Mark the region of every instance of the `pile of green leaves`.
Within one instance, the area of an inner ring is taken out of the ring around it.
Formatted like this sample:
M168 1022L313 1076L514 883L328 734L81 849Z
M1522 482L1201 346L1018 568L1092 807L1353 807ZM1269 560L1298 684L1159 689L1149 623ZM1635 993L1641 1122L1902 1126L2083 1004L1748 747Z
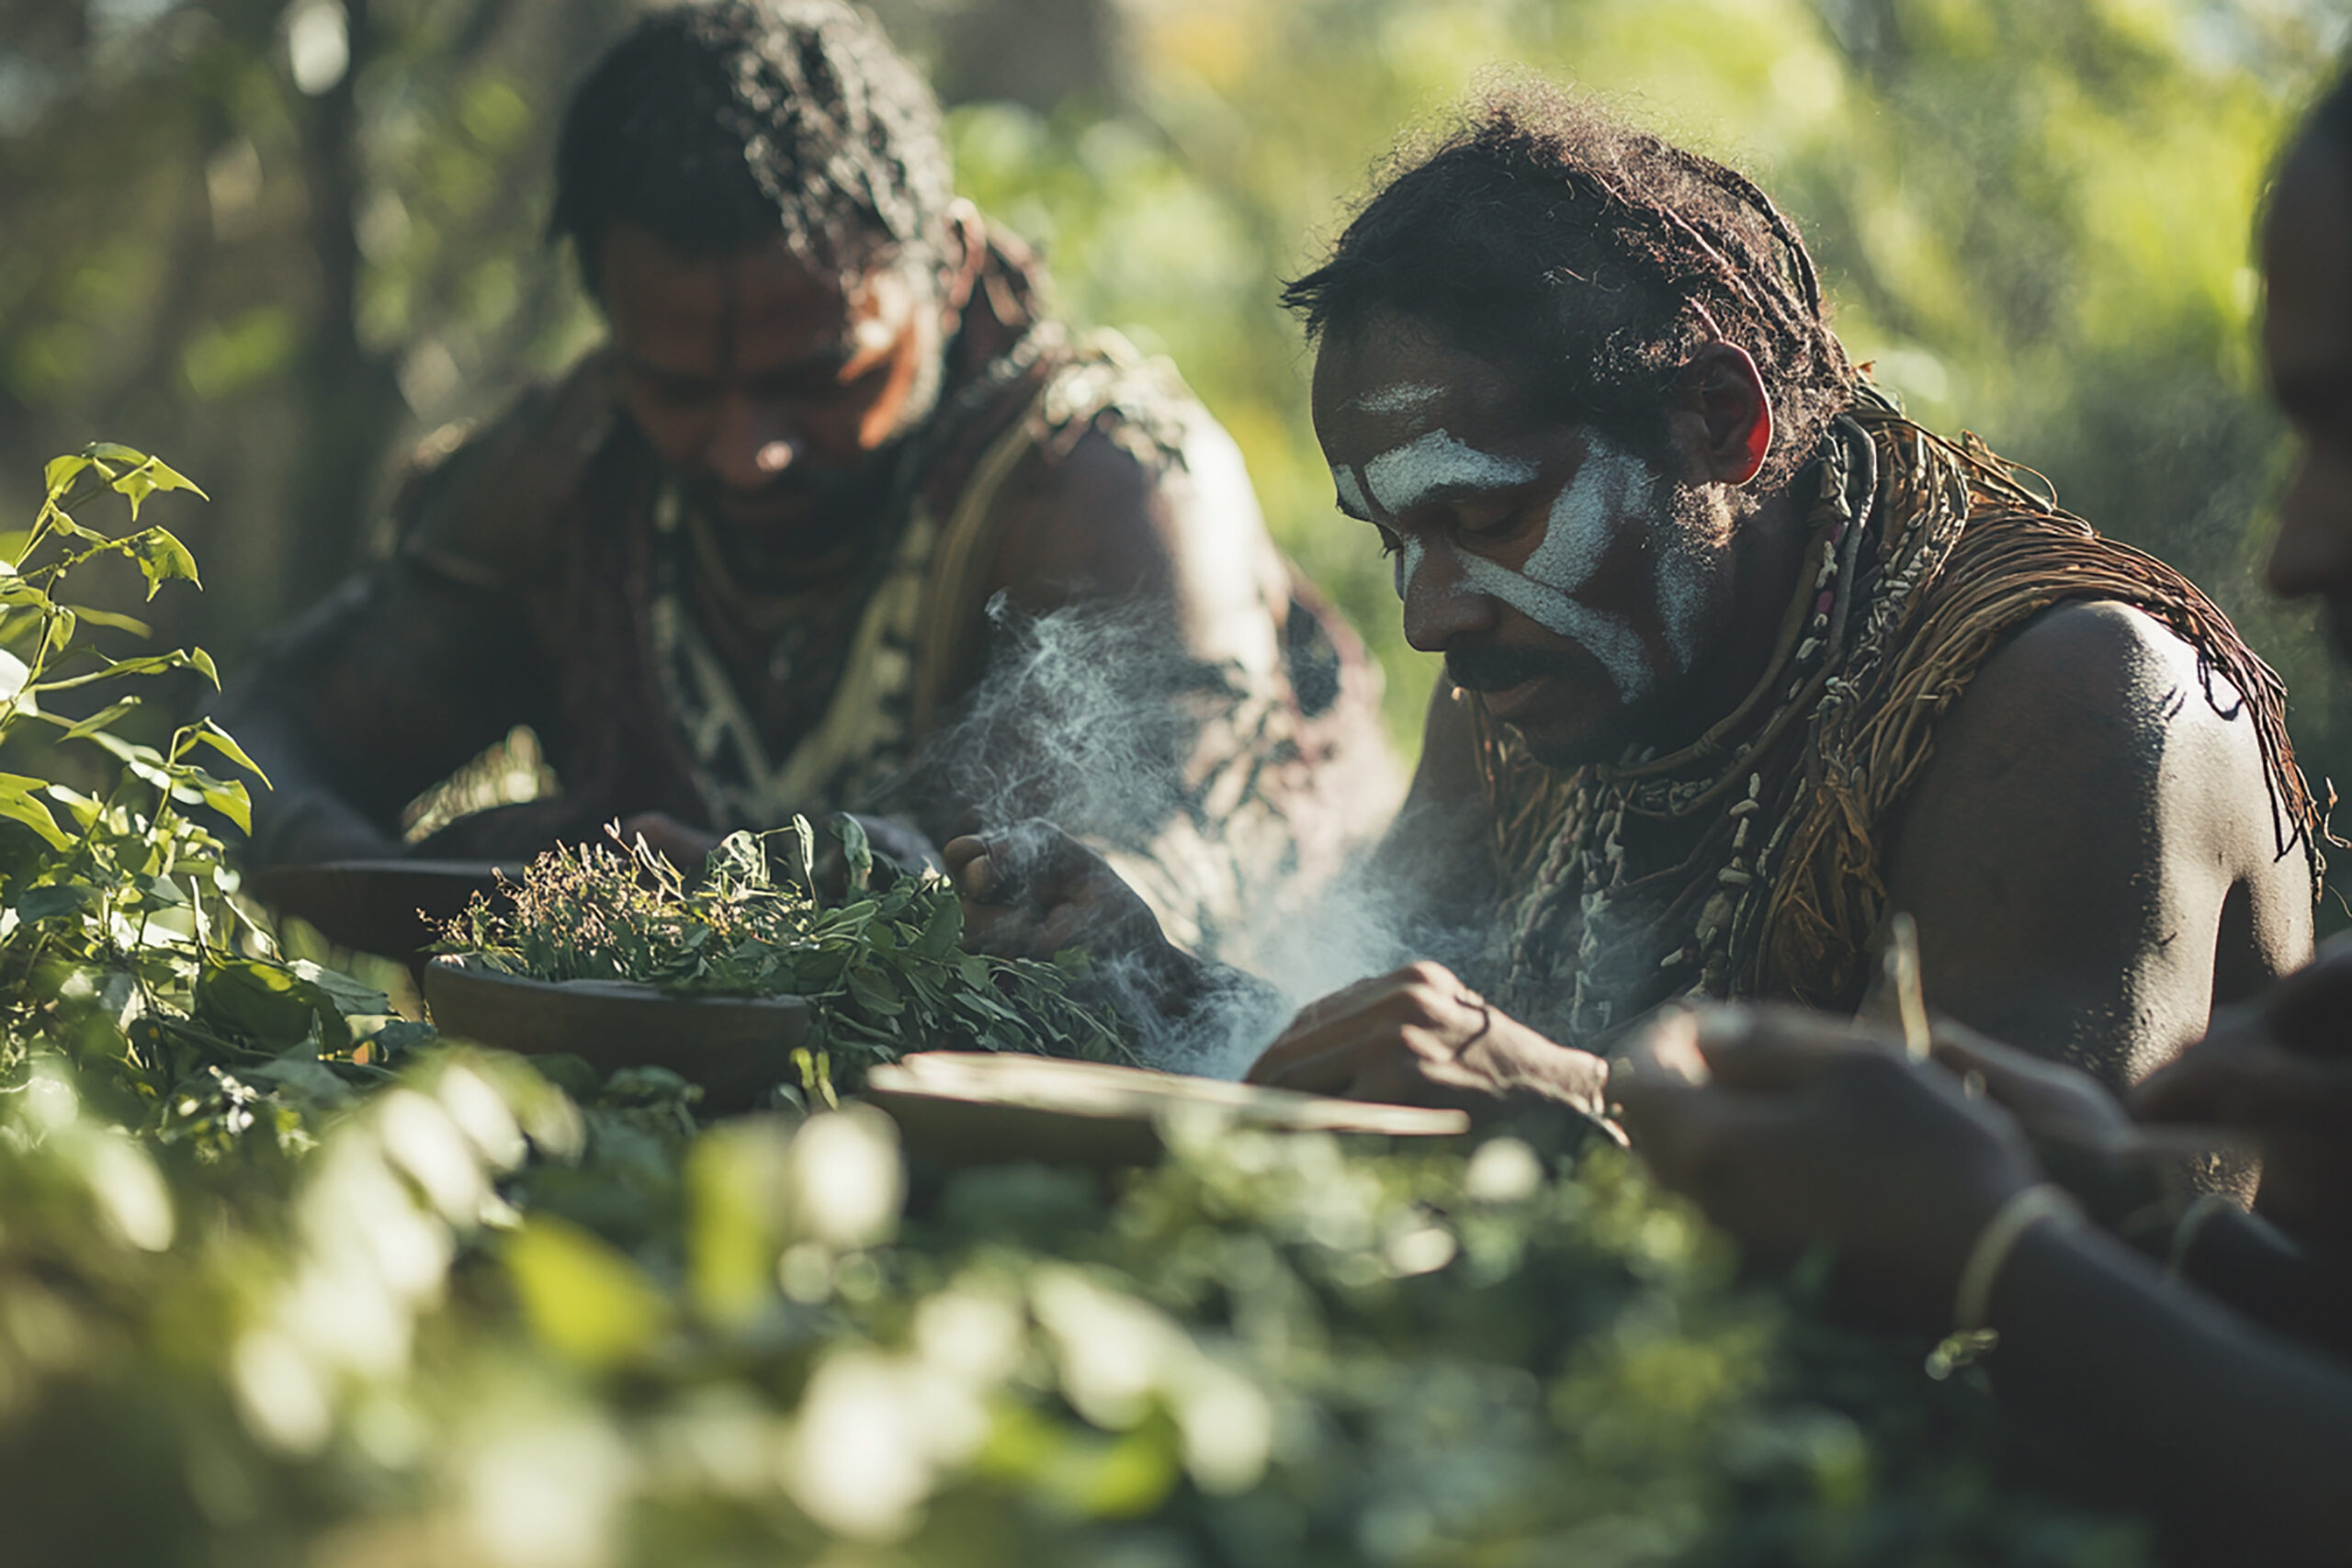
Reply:
M2003 1562L2119 1568L2146 1560L2138 1530L1999 1486L1980 1389L1925 1378L1920 1353L1823 1329L1797 1302L1736 1281L1723 1241L1611 1151L1556 1167L1511 1138L1400 1147L1237 1129L1212 1114L1169 1124L1170 1159L1121 1180L1035 1168L926 1172L911 1182L892 1122L869 1106L700 1122L689 1086L658 1069L585 1078L578 1065L428 1045L347 977L284 962L241 911L204 810L241 818L243 795L190 760L235 744L199 722L150 749L94 720L53 720L38 703L87 671L153 673L79 647L54 574L26 564L39 546L178 562L173 545L52 528L13 554L0 637L25 670L0 718L106 748L122 778L97 798L20 773L0 836L0 1505L10 1562L164 1568L595 1568L823 1562L831 1568L1116 1568ZM964 998L1005 978L953 956L952 897L921 878L826 904L770 886L759 846L741 841L692 889L628 856L563 861L524 886L528 919L467 928L506 964L755 991L787 975L832 1000L837 1039L888 1020L845 976L882 952L869 987L931 975L935 993L876 992L923 1021L976 1017ZM130 497L161 468L103 448L52 473L46 518L91 474ZM557 953L562 917L628 920L630 935Z
M832 820L842 849L844 894L829 901L820 890L815 832L805 818L775 834L729 836L694 883L640 840L548 851L494 896L477 895L443 932L442 951L465 953L497 972L546 981L620 980L646 984L680 996L797 996L810 1001L814 1015L810 1046L826 1054L831 1083L854 1088L869 1065L930 1047L1023 1052L1109 1062L1135 1059L1114 1016L1082 1004L1069 989L1087 960L1075 951L1050 964L964 953L961 903L938 872L878 870L862 826L846 814Z

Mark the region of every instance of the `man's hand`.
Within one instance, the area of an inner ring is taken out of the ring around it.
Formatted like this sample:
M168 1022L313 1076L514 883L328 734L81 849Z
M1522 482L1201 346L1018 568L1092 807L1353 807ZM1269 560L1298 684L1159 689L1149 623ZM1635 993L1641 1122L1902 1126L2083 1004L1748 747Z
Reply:
M964 905L966 949L995 956L1047 960L1067 948L1081 945L1105 960L1136 958L1154 967L1191 963L1167 941L1150 907L1100 855L1049 822L1030 822L951 840L940 852Z
M2259 1211L2295 1238L2337 1258L2352 1259L2352 940L2334 939L2312 965L2286 978L2256 1002L2217 1011L2209 1035L2143 1082L2130 1097L2133 1112L2144 1121L2222 1126L2251 1133L2263 1145Z
M1762 1260L1784 1264L1816 1244L1833 1247L1844 1275L1880 1303L1932 1329L1945 1327L1960 1270L1985 1223L2010 1195L2041 1179L2023 1132L2007 1111L1970 1096L1948 1071L1906 1060L1899 1042L1855 1024L1792 1010L1722 1009L1668 1015L1651 1026L1615 1066L1609 1089L1637 1150L1663 1183L1689 1195Z
M1598 1056L1555 1043L1487 1003L1442 965L1424 962L1350 987L1305 1008L1252 1066L1247 1081L1282 1089L1366 1100L1464 1109L1483 1119L1520 1109L1552 1108L1601 1120L1607 1067Z

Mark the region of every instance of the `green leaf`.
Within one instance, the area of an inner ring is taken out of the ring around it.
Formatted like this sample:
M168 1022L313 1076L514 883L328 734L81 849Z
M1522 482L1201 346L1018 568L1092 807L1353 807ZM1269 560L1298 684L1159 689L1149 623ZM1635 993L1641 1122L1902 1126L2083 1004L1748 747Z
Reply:
M44 472L44 480L50 499L61 496L77 477L91 466L91 457L82 455L56 457L47 464Z
M393 1010L386 993L350 976L306 960L297 960L292 966L296 974L316 986L330 998L343 1014L373 1017L390 1013Z
M203 802L235 824L240 830L251 835L251 795L244 784L239 781L220 781L199 775L207 781L198 784L198 790Z
M853 894L867 891L870 883L873 863L873 855L868 837L862 824L852 815L844 812L836 814L831 824L833 831L842 843L848 873L847 890Z
M121 699L72 725L60 739L86 739L106 728L127 713L141 705L141 699L134 694Z
M527 1320L539 1338L562 1356L591 1368L609 1367L640 1353L665 1329L670 1314L667 1302L634 1261L587 1230L542 1212L534 1214L504 1248L504 1258Z
M199 719L196 739L198 742L210 746L231 761L260 778L265 786L274 788L266 773L224 729L209 718Z
M286 964L266 959L227 959L212 962L198 979L195 987L196 1015L201 1021L233 1036L247 1039L276 1055L312 1041L330 1050L342 1050L349 1044L349 1031L333 997L322 987Z
M31 829L53 848L61 851L70 848L73 841L58 826L46 806L34 797L35 793L48 787L45 780L11 773L0 773L0 817L16 820Z
M123 542L149 581L147 599L151 601L165 581L181 579L201 586L196 560L185 545L165 528L151 527ZM116 486L120 489L133 476L128 476ZM135 515L137 502L134 497L133 507Z
M69 883L29 889L17 899L16 906L20 918L28 921L37 921L76 913L95 902L97 897L96 889L85 883Z
M127 632L142 638L152 637L154 630L150 624L136 617L108 610L79 604L70 607L84 622ZM6 598L0 598L0 603L6 603Z
M84 449L83 457L89 460L137 465L145 463L151 460L147 454L117 443L96 442Z

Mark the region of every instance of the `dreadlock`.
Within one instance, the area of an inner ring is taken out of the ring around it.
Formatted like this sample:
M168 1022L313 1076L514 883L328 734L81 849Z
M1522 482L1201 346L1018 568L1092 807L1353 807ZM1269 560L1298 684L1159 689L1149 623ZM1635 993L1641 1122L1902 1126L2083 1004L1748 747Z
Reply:
M571 241L592 292L598 288L599 240L608 223L620 220L645 227L679 254L702 258L781 236L808 262L846 275L888 256L936 265L953 189L937 103L928 87L864 11L842 0L705 0L650 14L602 58L573 96L560 131L551 235Z
M1485 93L1430 149L1401 152L1322 265L1284 286L1282 302L1305 315L1309 338L1346 333L1384 310L1431 322L1464 346L1536 371L1538 389L1561 417L1594 423L1653 453L1663 439L1663 411L1677 371L1697 347L1716 337L1747 349L1764 378L1780 434L1765 477L1783 480L1807 458L1826 422L1850 400L1856 375L1827 323L1815 265L1795 230L1755 185L1737 172L1637 130L1547 84L1522 81Z

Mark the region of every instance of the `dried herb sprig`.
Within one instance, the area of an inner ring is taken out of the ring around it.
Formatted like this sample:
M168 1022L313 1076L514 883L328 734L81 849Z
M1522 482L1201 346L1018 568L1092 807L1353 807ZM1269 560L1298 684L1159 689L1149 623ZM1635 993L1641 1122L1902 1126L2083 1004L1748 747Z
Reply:
M1003 959L961 952L962 907L945 877L928 870L876 878L869 843L853 817L833 819L849 873L842 898L830 904L817 890L815 831L804 818L772 834L732 834L710 857L702 880L693 883L640 840L548 851L491 898L479 895L444 930L440 951L467 953L495 971L539 980L633 980L679 996L799 996L813 1005L810 1047L830 1054L832 1083L853 1088L871 1064L927 1048L1021 1052L1127 1064L1136 1058L1115 1017L1086 1007L1069 993L1088 959L1081 949L1057 955L1054 963Z

